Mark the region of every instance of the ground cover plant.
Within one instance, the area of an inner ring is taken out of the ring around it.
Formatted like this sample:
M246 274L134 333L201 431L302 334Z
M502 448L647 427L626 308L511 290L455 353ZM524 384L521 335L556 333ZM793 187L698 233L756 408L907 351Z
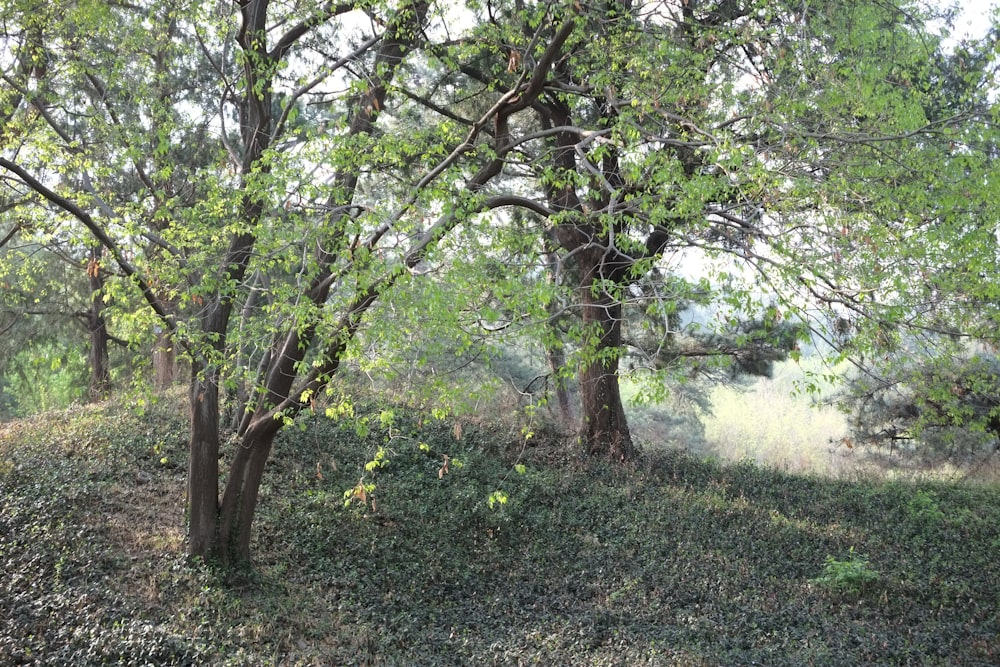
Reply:
M74 409L0 426L0 663L50 665L313 665L644 665L993 665L1000 659L1000 492L992 485L858 479L849 481L783 473L748 463L725 463L655 448L627 468L576 459L542 428L526 444L521 430L505 425L437 420L403 408L373 407L369 430L319 417L283 434L263 493L254 569L229 573L186 560L183 526L185 418L177 403L166 399L141 414L113 405Z

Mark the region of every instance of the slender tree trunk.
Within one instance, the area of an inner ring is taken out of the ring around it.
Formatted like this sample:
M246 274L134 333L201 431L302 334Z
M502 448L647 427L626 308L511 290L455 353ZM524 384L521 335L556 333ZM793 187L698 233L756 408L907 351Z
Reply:
M248 424L244 425L244 418L248 419L252 416L247 409L251 394L251 387L259 382L270 362L270 352L266 352L259 361L255 372L236 379L236 387L226 399L226 420L230 425L231 430L242 437ZM259 303L268 283L267 277L257 270L251 279L251 287L242 309L238 327L240 344L234 364L235 368L250 368L252 356L250 349L259 341L251 341L246 334L251 318L258 314Z
M111 387L108 346L109 336L104 315L103 286L103 277L101 273L101 260L104 248L98 244L90 247L87 270L90 294L90 307L87 317L87 322L90 340L89 363L91 374L89 394L91 400L96 401L106 397Z
M173 342L169 334L161 328L157 328L152 352L154 377L153 381L155 389L162 390L171 386L176 379L176 354Z
M562 427L567 427L573 421L573 413L567 381L565 374L565 355L560 341L548 344L546 354L549 367L554 382L559 418Z
M558 324L563 306L558 299L552 299L547 308L549 318L548 325L550 338L545 345L547 361L554 382L559 418L562 427L568 428L573 420L573 413L567 381L565 352L563 346L562 334ZM548 279L551 284L556 284L558 280L558 263L556 252L546 239L545 264L548 275Z
M581 289L582 313L585 331L597 338L597 345L588 354L581 367L580 377L583 417L580 438L589 454L607 456L615 460L624 461L634 458L635 452L621 398L618 373L621 342L621 327L622 307L619 301L605 292L594 293L593 284L587 284Z
M91 373L89 396L92 401L97 401L106 397L110 391L111 385L109 365L108 344L109 337L105 321L101 312L102 308L93 304L88 323L90 338L89 362Z

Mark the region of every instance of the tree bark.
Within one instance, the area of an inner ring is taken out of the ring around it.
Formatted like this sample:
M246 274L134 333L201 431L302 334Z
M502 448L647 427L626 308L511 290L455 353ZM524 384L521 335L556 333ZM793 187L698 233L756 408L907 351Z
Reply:
M245 412L239 428L240 437L222 500L218 505L218 452L219 400L217 369L211 368L211 381L201 381L198 390L211 399L211 417L193 406L192 434L198 419L207 426L213 418L214 442L207 432L199 441L192 437L192 462L196 458L195 447L201 447L200 462L215 472L212 483L203 478L201 484L191 483L192 527L191 555L213 555L227 565L249 563L251 529L264 470L275 436L283 423L277 412L285 409L290 416L303 408L291 388L299 375L296 367L314 343L315 325L300 329L293 326L282 336L278 336L261 369L265 391L252 411ZM388 92L388 85L414 40L427 12L427 3L419 1L407 11L401 10L376 55L376 75L358 103L349 131L351 135L370 134ZM249 174L259 167L273 121L270 100L270 82L266 68L255 70L250 65L255 59L248 59L246 70L248 82L259 78L262 96L248 95L243 101L241 120L245 147L243 174ZM259 50L255 58L264 64L283 51L282 41L269 53L262 49L267 3L260 0L243 6L244 23L239 40L246 51ZM216 334L218 352L224 350L226 330L233 307L232 295L219 294L204 320L202 330ZM304 296L317 308L324 308L332 281L327 280L337 256L321 249L315 260L320 270ZM233 238L226 266L235 283L243 279L255 238L247 235ZM359 175L356 169L337 174L336 195L331 195L331 206L352 199ZM327 350L325 372L307 383L321 387L337 370L345 343L339 340ZM244 219L252 225L261 220L262 204L244 185ZM348 339L354 333L361 315L378 295L361 299L362 306L351 313L344 331ZM213 540L195 544L195 505L199 505L199 540ZM330 233L339 234L340 226L333 224ZM192 401L203 400L192 393ZM207 496L212 491L211 506Z
M214 369L194 367L192 375L190 395L191 417L188 482L189 532L189 556L207 560L215 556L218 512L219 442L219 401L218 374Z
M172 385L176 376L176 353L173 341L169 333L161 327L157 327L152 351L154 376L153 380L154 388L158 390L166 389Z
M594 349L589 351L581 365L580 382L583 416L580 438L588 454L604 456L620 461L630 460L636 455L621 398L618 373L621 336L622 305L616 297L596 288L594 280L583 282L580 289L584 330L597 341Z
M108 346L109 336L106 320L104 316L103 285L103 277L101 273L101 260L103 253L103 247L96 244L90 247L87 271L89 284L90 306L87 316L87 325L90 339L89 362L91 377L89 385L89 396L92 401L98 401L107 396L111 387Z
M565 354L559 341L548 344L546 354L551 375L553 379L558 411L559 421L562 428L568 427L573 422L573 412L564 369L566 364Z
M559 303L559 299L552 299L548 306L549 321L548 325L550 338L545 345L547 361L554 383L560 426L567 429L573 420L573 414L566 374L566 358L563 346L562 335L558 322L563 305ZM545 264L550 283L555 284L557 280L557 260L554 249L546 247L545 258Z
M553 225L551 231L553 239L572 259L568 269L576 278L586 336L597 343L587 349L580 369L581 415L580 441L590 455L602 455L621 462L633 458L635 453L620 394L618 368L621 345L621 327L622 307L618 299L599 285L605 281L620 285L624 282L635 259L615 248L611 232L588 220L587 210L572 184L567 183L547 190L547 199L555 211L577 213L574 217ZM577 136L571 132L557 132L552 159L555 166L566 173L575 173ZM571 125L569 109L560 102L539 107L544 127L567 127ZM617 161L613 159L609 173L609 177L616 178Z
M218 537L218 556L224 565L248 565L251 561L251 545L252 527L264 471L273 446L274 439L281 427L281 421L269 413L253 422L241 438L232 462L220 509L220 529Z

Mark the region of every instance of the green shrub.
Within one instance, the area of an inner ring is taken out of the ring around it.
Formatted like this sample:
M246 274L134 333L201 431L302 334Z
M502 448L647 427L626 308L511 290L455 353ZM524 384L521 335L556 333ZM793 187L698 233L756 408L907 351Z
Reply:
M816 584L835 593L859 595L865 592L870 586L879 579L879 573L870 566L867 556L856 554L852 546L849 550L848 559L843 561L837 560L830 556L826 558L822 574L814 580Z
M907 515L911 522L918 526L930 528L938 526L943 520L945 515L939 508L936 497L933 493L918 490L913 497L907 502L906 511Z

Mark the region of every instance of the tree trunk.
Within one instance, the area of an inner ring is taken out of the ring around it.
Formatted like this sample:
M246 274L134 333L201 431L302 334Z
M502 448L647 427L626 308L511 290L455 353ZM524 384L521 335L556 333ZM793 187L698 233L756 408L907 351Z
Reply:
M95 245L90 248L87 270L90 294L90 307L87 317L87 324L90 340L89 363L91 374L89 386L89 396L91 400L96 401L106 397L111 387L108 346L109 336L104 315L103 286L103 278L101 274L101 260L103 253L103 246Z
M547 361L554 383L560 424L564 428L568 428L573 420L573 415L566 373L566 359L559 322L564 306L559 299L551 299L548 305L547 310L549 318L548 325L550 339L545 344ZM546 237L545 242L545 264L549 283L555 285L558 279L558 260L554 249Z
M100 307L92 304L92 308L88 321L88 326L90 338L89 364L91 371L91 377L89 385L89 398L93 401L98 401L106 397L110 391L111 386L108 351L108 332Z
M218 555L225 565L247 565L251 563L250 547L253 522L265 466L281 423L268 412L264 417L253 422L240 440L237 451L231 464L220 511L220 530L218 544Z
M312 344L316 327L293 328L275 339L280 353L268 355L263 380L266 391L240 428L242 434L230 470L221 504L218 497L220 403L219 398L219 371L213 360L194 364L192 386L192 428L189 479L191 537L190 556L215 557L227 565L249 563L252 522L264 468L282 421L276 417L275 406L284 404L292 415L303 406L288 393L299 374L296 367ZM240 3L243 24L237 39L246 56L245 83L247 92L240 107L240 125L244 144L241 219L249 231L262 220L265 198L251 185L250 175L268 170L264 157L273 129L271 81L281 50L266 50L268 1ZM424 21L429 3L420 0L408 11L401 11L376 53L376 73L361 99L350 128L350 135L369 134L388 93L388 85ZM234 292L228 288L216 294L214 303L206 306L201 328L204 333L215 336L212 344L220 355L226 348L226 337L234 304ZM257 237L246 231L233 237L224 261L225 285L238 285L243 281ZM321 248L317 262L319 273L305 296L318 308L323 308L332 282L327 280L335 257ZM352 169L338 175L330 209L338 200L350 201L361 173ZM336 372L345 343L338 341L326 355L331 377ZM361 298L358 319L379 294L373 291L370 298ZM358 323L351 312L344 334L352 337ZM317 378L311 381L319 389L327 380Z
M240 218L246 230L233 235L221 264L224 285L204 307L201 319L201 330L212 343L208 356L192 359L191 402L191 431L188 478L189 508L189 557L226 558L225 550L220 548L219 512L220 395L218 358L226 348L227 334L235 296L235 286L243 282L257 238L251 232L260 221L264 207L263 197L249 183L248 175L256 171L266 172L267 166L261 164L261 158L268 146L272 126L271 91L271 73L267 69L273 62L266 50L267 1L239 3L243 22L237 39L247 60L244 70L247 91L240 104L240 126L244 147L240 193L241 205Z
M219 423L219 397L217 372L212 369L200 369L195 367L192 374L190 400L191 412L190 448L188 478L189 536L189 556L208 560L216 555L216 538L218 533Z
M607 456L620 462L633 458L635 453L620 395L618 370L621 345L622 304L599 285L605 281L622 285L635 260L617 248L610 230L588 218L587 209L574 187L572 178L567 177L561 184L548 186L547 197L551 208L559 213L573 212L552 227L552 238L572 259L569 266L577 278L585 335L590 344L580 367L582 425L579 438L589 454ZM552 163L565 174L579 174L577 163L578 137L574 132L560 131L555 134ZM551 102L539 106L545 128L573 126L569 107L562 102ZM613 151L602 160L607 183L619 182L617 157ZM611 204L606 194L596 190L588 197L593 208L608 208Z
M581 290L582 312L585 331L598 340L595 348L589 351L581 367L580 377L583 417L580 438L589 454L607 456L612 459L622 461L634 458L635 452L621 398L618 372L621 341L621 327L622 307L619 301L605 292L594 293L594 284L585 284Z
M176 376L176 354L173 342L168 332L157 326L153 348L153 366L154 376L153 381L155 389L160 390L166 389L172 385Z
M567 386L567 379L564 374L566 361L564 352L559 341L548 344L546 354L549 367L554 383L560 425L564 428L568 427L573 419L573 412L571 404L569 390Z

